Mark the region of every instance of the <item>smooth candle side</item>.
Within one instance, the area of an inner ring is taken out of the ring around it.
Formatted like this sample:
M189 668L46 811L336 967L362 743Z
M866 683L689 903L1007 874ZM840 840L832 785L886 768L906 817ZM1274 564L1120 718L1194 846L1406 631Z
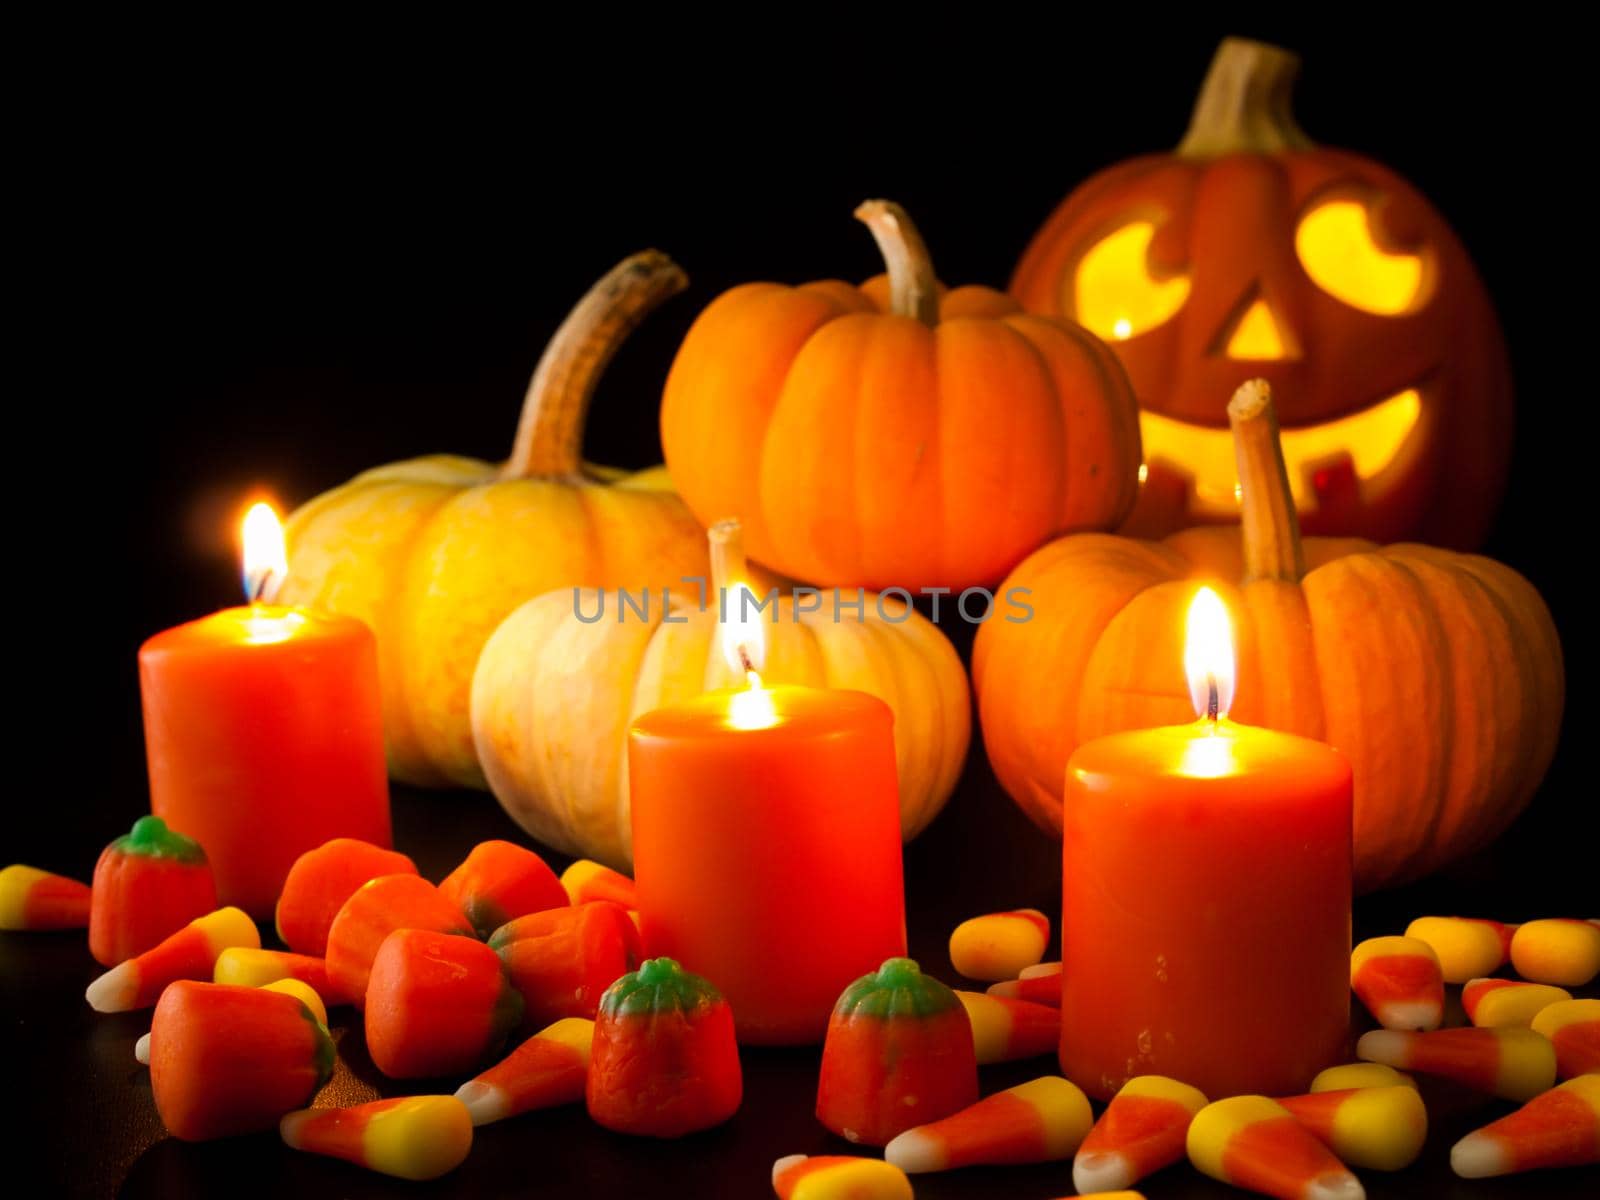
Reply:
M1222 721L1215 736L1202 732L1205 723L1113 735L1080 746L1068 765L1064 822L1062 1037L1060 1055L1064 1073L1097 1098L1107 1099L1132 1075L1163 1074L1189 1082L1213 1098L1251 1092L1281 1095L1303 1092L1316 1072L1341 1058L1348 1042L1352 829L1351 775L1345 758L1322 743Z

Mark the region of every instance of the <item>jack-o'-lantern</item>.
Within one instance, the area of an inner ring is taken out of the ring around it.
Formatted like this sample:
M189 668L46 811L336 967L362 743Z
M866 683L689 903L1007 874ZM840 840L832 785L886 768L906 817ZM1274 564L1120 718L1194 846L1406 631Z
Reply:
M1129 372L1142 409L1143 487L1124 532L1151 537L1194 523L1237 519L1237 484L1223 401L1246 379L1262 377L1282 396L1283 452L1300 521L1308 532L1392 540L1410 537L1463 548L1481 543L1497 505L1508 463L1512 390L1502 337L1485 289L1460 242L1424 196L1394 172L1358 154L1313 145L1289 111L1297 56L1259 42L1224 40L1204 82L1187 134L1174 153L1149 155L1114 166L1078 187L1043 226L1018 266L1011 289L1029 310L1071 318L1109 341Z

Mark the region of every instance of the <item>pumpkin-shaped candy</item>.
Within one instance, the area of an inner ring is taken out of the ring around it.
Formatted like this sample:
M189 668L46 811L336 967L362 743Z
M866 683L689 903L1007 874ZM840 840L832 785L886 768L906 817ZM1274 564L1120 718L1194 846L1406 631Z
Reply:
M720 614L742 604L737 590L750 578L738 521L721 521L711 529L712 563L709 592L629 595L566 588L529 601L510 615L487 641L474 680L471 712L478 753L492 789L510 815L541 843L620 868L632 863L626 732L637 716L743 680L726 662L717 636ZM936 627L902 599L850 589L841 594L812 589L766 599L758 617L753 594L745 600L765 639L764 681L857 690L879 697L893 709L903 837L912 838L936 815L956 785L971 733L966 675L954 649Z
M1076 325L1022 314L1013 299L973 285L940 293L925 246L901 207L871 200L856 211L878 239L889 273L857 288L835 279L792 288L768 283L743 284L719 297L698 318L679 351L666 385L661 413L663 447L676 485L697 516L707 523L736 514L745 524L751 558L795 578L830 585L957 589L993 583L1042 541L1062 531L1114 528L1134 501L1139 453L1136 413L1128 380L1105 343Z
M378 467L300 507L286 524L293 568L277 595L279 602L310 605L360 618L378 635L388 766L395 777L415 784L484 786L473 750L467 710L472 670L488 633L519 603L552 588L572 584L602 587L661 586L697 569L701 530L659 469L633 475L581 461L584 416L601 372L626 335L650 309L686 285L681 270L653 250L631 257L614 268L582 299L548 345L529 387L512 457L503 465L443 454Z
M1492 839L1522 811L1555 751L1563 703L1563 663L1556 631L1543 601L1524 577L1491 559L1408 543L1381 547L1357 539L1300 539L1266 383L1241 386L1229 409L1238 451L1243 525L1190 529L1157 543L1095 534L1059 539L1028 558L1003 586L1029 589L1032 620L985 624L975 643L973 671L988 754L1005 789L1036 822L1059 836L1066 761L1077 745L1105 733L1187 722L1193 711L1182 667L1184 614L1198 580L1209 582L1224 596L1235 626L1238 678L1233 714L1239 721L1326 741L1347 755L1354 775L1356 884L1361 891L1422 875Z

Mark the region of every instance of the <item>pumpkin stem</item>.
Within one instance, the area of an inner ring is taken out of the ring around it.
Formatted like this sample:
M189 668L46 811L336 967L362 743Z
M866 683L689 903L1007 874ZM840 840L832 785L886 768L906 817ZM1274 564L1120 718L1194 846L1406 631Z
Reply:
M1268 384L1260 378L1241 384L1230 401L1227 410L1233 437L1237 474L1241 490L1241 527L1246 580L1267 579L1297 581L1306 573L1299 526L1279 438L1279 427Z
M855 209L854 216L869 228L885 261L889 278L892 311L898 315L912 317L931 327L938 323L937 281L927 247L905 209L894 201L868 200Z
M500 472L505 479L532 476L577 476L581 471L582 442L588 407L603 371L623 342L649 312L687 286L687 276L668 256L654 249L627 257L603 277L579 300L547 345L527 388L513 451Z
M725 589L740 583L747 583L749 578L748 563L744 547L741 522L735 518L727 518L712 524L708 531L711 595L720 599Z
M1175 154L1182 158L1209 159L1237 153L1265 154L1310 148L1313 144L1297 124L1292 113L1292 88L1300 66L1299 56L1290 51L1254 40L1230 37L1221 41L1202 85L1188 129Z

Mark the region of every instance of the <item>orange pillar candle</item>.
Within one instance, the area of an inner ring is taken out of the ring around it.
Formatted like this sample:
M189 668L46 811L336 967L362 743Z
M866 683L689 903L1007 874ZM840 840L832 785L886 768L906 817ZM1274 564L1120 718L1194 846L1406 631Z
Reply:
M731 667L745 673L750 688L708 692L689 702L643 715L630 730L629 759L635 876L644 954L671 958L712 982L729 1001L742 1044L820 1044L837 997L850 982L906 951L898 792L891 709L867 693L792 686L763 687L758 674L762 642L759 620L725 620L722 647ZM728 590L725 605L735 619L745 610L743 585Z
M221 904L241 907L257 918L269 918L289 868L300 854L336 837L353 837L388 847L391 837L374 635L362 622L330 614L253 602L164 631L145 642L138 653L152 810L172 827L199 841L211 861ZM281 528L267 506L258 505L245 520L246 591L253 601L273 590L286 571Z
M1082 745L1068 762L1064 805L1063 954L1060 1059L1063 1072L1092 1095L1107 1100L1132 1076L1160 1074L1181 1080L1216 1098L1244 1093L1295 1094L1305 1091L1314 1075L1343 1055L1348 1037L1352 830L1352 776L1345 757L1324 744L1226 720L1234 680L1227 614L1215 593L1202 588L1190 612L1187 664L1199 719L1195 724L1115 734Z

